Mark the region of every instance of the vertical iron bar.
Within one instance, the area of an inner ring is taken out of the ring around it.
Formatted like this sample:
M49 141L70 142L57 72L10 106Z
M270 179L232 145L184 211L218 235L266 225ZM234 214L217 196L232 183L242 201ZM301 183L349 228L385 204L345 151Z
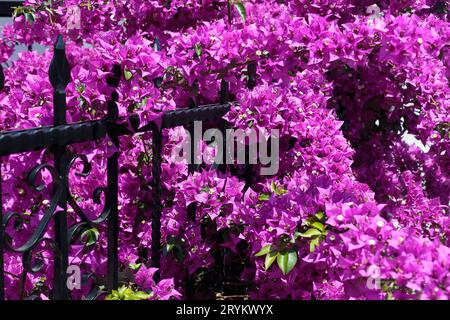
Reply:
M248 190L251 185L252 181L252 166L250 163L250 146L248 146L246 154L246 163L244 169L244 177L245 185L242 191L243 195ZM248 63L247 69L248 73L247 88L252 91L256 85L257 73L257 64L255 61L251 61L253 62Z
M153 153L152 164L152 191L153 201L152 224L152 235L151 258L151 264L153 268L158 268L158 271L154 275L154 281L159 283L160 275L160 270L161 238L161 214L162 210L161 197L161 177L162 145L162 128L160 128L155 124L153 124L152 133L153 133L152 142L152 149Z
M152 224L152 234L151 257L151 266L159 269L155 273L153 279L156 283L159 282L161 273L160 272L161 238L161 214L162 210L161 197L161 173L162 151L162 128L158 127L154 122L152 128L152 195L153 201ZM155 38L154 47L154 51L160 51L160 43L158 38ZM160 87L163 79L159 77L154 80L155 86Z
M228 126L228 122L222 118L221 122L221 126L220 128L222 133L223 139L222 159L222 163L223 164L219 165L219 170L224 173L226 172L226 162L227 156L226 158L227 149L226 130ZM220 104L227 104L229 100L229 83L223 79L221 81L221 88L219 93L220 99Z
M192 174L196 171L195 154L196 147L197 141L193 138L195 138L194 129L194 123L193 123L189 125L188 130L191 138L190 151L190 162L188 165L188 174ZM189 204L187 208L187 216L189 220L194 221L195 221L196 209L196 203L194 202L190 204ZM190 109L196 108L196 102L194 98L190 99L189 108Z
M253 61L249 62L247 67L248 73L247 87L251 90L256 86L257 70L257 66L256 61Z
M220 171L225 174L227 170L227 149L228 151L227 144L227 138L226 131L229 126L229 122L224 119L220 119L220 129L222 133L223 140L222 155L222 164L218 166ZM229 99L229 83L222 78L219 95L220 99L220 104L224 105L228 103ZM220 254L217 258L217 262L219 266L221 273L222 278L225 279L226 277L226 272L224 266L224 259L226 251L226 248L221 247ZM222 282L221 289L223 291L223 280Z
M197 141L194 140L195 135L194 134L194 123L190 123L188 130L191 137L190 154L190 162L188 166L188 170L189 174L193 174L196 170L197 164L196 166L195 159L195 153ZM194 98L191 98L189 104L189 109L193 109L197 107L197 104Z
M220 104L224 104L228 103L229 97L229 83L223 79L221 81L220 98Z
M232 15L231 0L228 0L227 3L227 7L228 23L230 27L232 24Z
M2 199L2 182L1 161L1 157L0 159L0 301L5 299L4 298L4 236L3 221L2 223L3 217L2 208L3 204ZM0 84L0 91L1 89L1 82Z
M118 109L117 104L118 98L118 94L116 90L114 90L111 95L111 99L108 103L108 110L107 119L110 121L107 128L109 137L114 145L117 151L112 154L108 159L107 164L107 168L108 190L109 190L107 202L110 209L110 213L108 219L108 230L107 234L108 244L108 265L107 286L108 292L118 288L118 274L119 270L118 247L119 226L118 217L118 159L119 155L118 151L120 146L116 130L115 123L118 117ZM108 85L116 89L119 84L121 76L121 69L120 65L115 65L112 70L113 76L108 78L107 81Z
M0 159L0 301L5 299L4 298L4 240L3 219L3 215L2 208L3 204L2 199L2 182L1 161L1 157ZM3 89L4 85L4 77L3 68L1 64L0 65L0 91Z
M56 146L52 149L54 156L54 164L59 176L61 183L62 193L59 205L61 209L55 216L55 239L56 247L54 251L54 289L53 298L57 300L65 300L69 298L66 282L67 281L68 253L69 249L67 223L67 195L68 191L66 146ZM70 81L70 68L65 53L65 45L61 35L58 35L54 48L54 56L50 64L49 73L50 81L54 89L54 126L66 124L66 90L67 85Z

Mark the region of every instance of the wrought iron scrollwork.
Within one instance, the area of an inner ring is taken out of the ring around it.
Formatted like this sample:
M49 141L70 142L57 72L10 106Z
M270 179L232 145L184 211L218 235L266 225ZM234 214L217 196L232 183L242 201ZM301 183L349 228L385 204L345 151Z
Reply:
M67 163L65 171L65 176L69 189L67 199L68 204L82 221L72 225L68 230L68 244L73 243L82 237L83 232L91 228L96 228L107 222L112 210L111 205L111 191L106 187L99 187L95 188L92 195L92 199L95 204L101 204L102 195L104 195L104 204L100 213L96 218L92 219L86 213L79 205L70 191L70 174L77 162L81 162L82 168L80 172L75 172L75 175L82 178L86 178L90 175L92 167L86 156L82 154L74 154ZM91 273L82 275L82 286L87 286L91 282L90 288L88 294L83 298L87 300L92 300L97 298L102 292L100 289L100 280L97 275ZM89 246L87 250L92 250L97 239L95 239L94 243Z
M11 241L11 236L4 231L3 235L3 242L5 249L14 253L22 253L22 262L25 274L30 273L34 274L41 271L44 266L44 258L41 252L45 250L57 250L53 240L44 236L53 217L59 213L57 210L62 193L61 181L56 172L55 168L48 164L42 164L34 167L27 176L27 183L30 188L38 192L42 192L48 189L52 194L49 206L46 208L42 217L37 224L30 237L21 246L14 247ZM23 215L16 212L8 212L3 217L1 223L2 230L6 230L7 226L14 220L14 227L17 231L24 223ZM39 175L44 169L50 172L52 181L46 185L45 183L37 183ZM45 246L36 253L37 249L42 242Z
M5 239L4 243L7 249L16 253L26 253L34 248L39 241L41 241L44 234L51 220L55 214L55 212L61 197L62 191L60 179L56 175L55 168L47 164L42 164L33 168L28 175L27 180L29 187L37 191L41 192L45 189L45 185L43 184L38 185L36 182L38 174L43 170L46 169L50 171L53 180L51 184L54 191L48 208L46 209L42 218L39 222L31 237L22 245L18 247L13 247L12 243L7 239L11 238L5 233ZM23 224L23 216L16 212L9 212L4 215L2 221L3 227L5 231L11 220L14 218L16 230Z
M90 219L88 216L78 204L69 189L68 196L68 203L74 211L80 218L82 221L83 225L87 225L91 227L97 226L107 220L111 210L109 201L108 201L111 195L107 187L97 187L93 192L92 198L95 204L101 204L101 195L103 194L105 198L103 209L98 217L94 219ZM91 171L92 167L85 155L76 154L69 161L67 165L66 172L66 177L69 182L68 184L70 189L69 174L72 168L77 161L77 160L81 160L84 169L80 172L76 172L75 175L85 178L88 177Z

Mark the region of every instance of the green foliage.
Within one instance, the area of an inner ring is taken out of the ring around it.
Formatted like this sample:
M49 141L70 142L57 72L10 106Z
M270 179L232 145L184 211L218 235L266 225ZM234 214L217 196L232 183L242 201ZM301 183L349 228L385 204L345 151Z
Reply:
M105 300L147 300L152 297L152 293L147 293L143 291L134 291L132 287L122 286L117 289L118 290L113 290L111 294L106 297Z
M43 1L40 5L36 6L21 6L13 7L14 11L13 12L13 19L22 15L25 16L26 21L27 21L31 24L35 23L36 17L36 13L39 12L46 12L48 15L51 23L53 22L52 18L55 14L55 10L52 7L52 1Z
M288 274L295 266L297 262L298 259L297 252L292 250L293 251L285 252L281 252L277 254L277 263L280 269L284 275Z
M185 258L186 256L185 241L183 238L179 237L169 237L166 244L164 245L162 249L163 255L168 256L166 255L172 254L178 262L182 262Z
M124 70L124 77L128 82L132 77L133 75L131 71L126 68Z
M270 199L270 195L272 194L269 193L263 193L258 196L258 200L263 201L268 201Z
M200 58L202 54L202 45L199 43L198 42L195 46L195 52L197 56L198 57Z
M312 217L306 220L305 223L307 229L303 232L295 232L294 239L301 237L310 239L310 252L313 252L317 246L319 246L321 241L324 240L328 233L327 226L325 223L326 217L323 212L318 212Z
M289 191L284 189L280 186L276 186L278 185L274 182L276 181L272 181L271 186L272 191L277 195L279 196L282 195L289 193L287 192Z
M244 23L246 22L247 16L245 7L242 1L238 0L234 2L234 5L237 10L238 11L240 16Z
M132 263L129 264L130 269L135 271L139 270L142 265L142 263L136 263L138 264Z
M275 261L276 259L278 267L279 267L283 274L288 274L295 266L298 260L298 257L296 249L284 250L278 250L271 245L267 245L254 255L257 257L265 256L265 260L264 265L265 270L268 270Z
M277 257L278 253L276 252L271 252L266 255L265 262L264 264L265 270L268 270L273 263Z
M258 200L263 201L268 201L273 193L274 194L277 196L281 196L284 195L288 193L288 190L284 189L280 186L276 186L278 185L273 181L272 180L271 187L271 191L262 193L258 196Z
M81 239L85 244L85 246L91 246L95 244L99 238L99 233L98 229L94 228L90 228L92 229L85 230L81 235Z
M271 249L271 245L267 245L264 247L257 253L254 255L257 257L263 256L269 253Z

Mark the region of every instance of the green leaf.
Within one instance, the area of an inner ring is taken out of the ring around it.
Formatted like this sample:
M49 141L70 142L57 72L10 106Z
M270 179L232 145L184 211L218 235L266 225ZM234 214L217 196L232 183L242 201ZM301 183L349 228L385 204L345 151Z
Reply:
M110 295L106 296L105 299L106 300L119 300L118 292L117 290L113 290Z
M310 228L305 232L300 234L301 237L310 238L317 236L323 235L322 234L322 232L316 229L312 228Z
M163 248L163 254L166 255L175 247L175 244L166 244Z
M239 0L235 2L234 5L238 11L244 23L246 22L246 20L247 16L245 7L241 1Z
M54 15L55 14L52 8L46 7L45 10L47 12L51 15Z
M313 223L309 226L313 227L318 230L322 232L322 234L325 230L325 228L323 224L319 222L315 222Z
M318 237L313 239L312 239L310 243L310 252L314 252L316 246L318 246L320 242L320 238Z
M118 288L117 292L119 297L124 296L125 294L125 290L126 292L127 288L126 286L122 286Z
M319 211L315 216L318 220L322 221L325 217L325 216L324 212Z
M141 291L137 291L135 292L132 288L125 286L121 286L117 290L113 290L110 295L109 295L104 299L109 300L145 300L149 299L152 295L152 293L148 293Z
M84 93L86 87L85 84L81 84L76 86L76 91L79 93Z
M124 76L127 81L131 79L132 78L132 74L130 70L129 72L129 70L125 68L124 72Z
M204 192L209 193L211 189L208 185L203 186L200 190L200 192Z
M199 59L202 54L202 45L200 43L196 43L194 49L195 47L195 52L197 56L198 58L199 56Z
M153 295L142 291L137 291L139 292L135 292L132 296L133 299L131 300L146 300L150 298Z
M288 274L295 266L298 260L297 253L296 251L288 251L290 252L278 253L277 258L277 263L280 269L284 275Z
M271 186L272 191L277 195L280 196L278 195L283 195L288 193L289 192L281 187L278 187L274 181L272 181Z
M277 253L275 252L270 252L270 253L266 255L265 262L264 266L265 270L268 270L273 263L277 257Z
M135 270L133 271L139 270L142 264L143 263L136 263L138 264L132 263L129 264L130 269Z
M96 228L92 228L83 232L81 236L81 240L84 241L86 246L90 246L96 243L99 237L99 232Z
M263 193L258 196L258 200L263 201L268 201L270 199L270 195L272 194L269 193Z
M35 22L35 15L32 13L25 13L26 20L32 24Z
M263 256L269 253L271 249L271 245L267 245L264 247L257 253L254 255L257 257Z

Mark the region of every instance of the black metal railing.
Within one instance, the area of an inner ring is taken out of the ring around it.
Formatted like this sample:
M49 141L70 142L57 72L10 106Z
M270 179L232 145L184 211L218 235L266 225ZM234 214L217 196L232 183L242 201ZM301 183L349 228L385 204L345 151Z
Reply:
M82 210L69 192L69 173L75 162L82 162L83 170L79 175L88 176L91 166L87 157L81 154L71 154L66 147L76 143L94 141L107 137L115 144L116 150L120 149L119 136L132 135L139 132L152 132L152 192L153 196L151 262L152 267L160 268L161 242L161 156L163 149L162 129L180 126L188 126L195 121L219 119L229 111L230 107L228 100L228 83L221 81L220 103L196 107L194 103L189 107L163 113L160 127L154 122L137 125L138 118L132 115L126 119L119 118L117 105L118 95L116 91L121 79L121 67L116 65L107 81L108 85L114 88L108 103L107 117L99 120L68 124L66 120L66 87L70 81L70 70L65 53L65 44L59 35L54 48L54 55L49 70L49 78L54 90L54 125L23 130L0 132L0 157L25 152L47 149L53 156L53 164L47 163L38 165L31 170L27 178L30 187L37 191L43 191L44 186L37 183L39 174L45 170L50 172L53 179L50 186L51 194L50 204L46 209L42 218L28 241L19 248L13 247L5 230L11 221L20 222L21 215L13 212L2 213L2 188L1 157L0 165L0 300L5 299L4 251L8 250L22 255L24 272L37 273L42 267L42 261L33 255L33 251L39 243L48 243L53 250L53 264L54 274L52 299L69 299L70 295L66 284L67 278L68 256L72 237L83 228L102 225L106 228L108 245L106 286L108 291L118 287L119 278L118 241L119 227L118 202L119 150L107 157L107 185L94 190L94 200L99 203L101 194L105 199L104 209L98 217L92 221ZM248 87L254 88L256 76L256 65L249 65ZM69 226L67 214L68 207L74 210L81 222ZM54 224L54 237L50 239L43 236L51 220ZM3 70L0 64L0 92L5 84ZM135 130L130 130L128 123L135 124ZM155 281L159 280L159 272L155 276ZM191 211L195 212L195 207Z

